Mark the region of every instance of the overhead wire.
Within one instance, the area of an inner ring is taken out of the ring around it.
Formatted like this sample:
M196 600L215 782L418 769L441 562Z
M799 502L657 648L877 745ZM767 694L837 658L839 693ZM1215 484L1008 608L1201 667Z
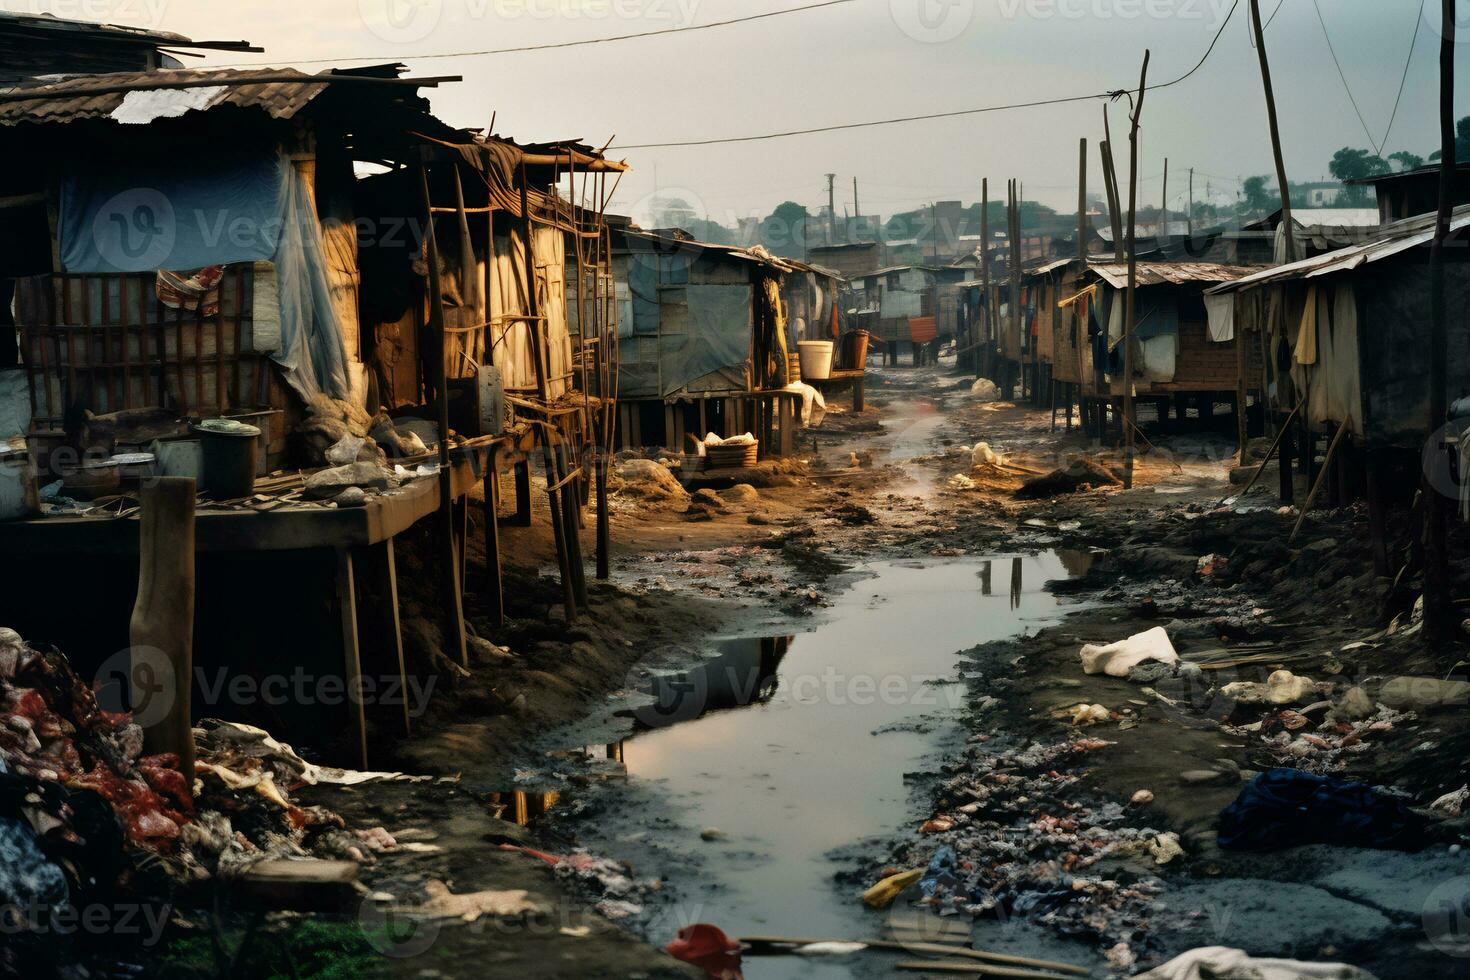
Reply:
M488 56L610 43L664 35L707 30L856 2L856 0L822 0L822 2L701 24L663 28L626 34L559 42L552 42L482 50L412 54L397 53L381 56L349 56L307 59L287 59L293 65L338 63L352 61L375 62L391 62ZM276 64L275 60L208 66L220 68L251 67Z
M1373 136L1344 72L1335 50L1318 0L1311 1L1324 38L1333 62L1345 91L1370 145L1376 155L1381 155L1382 147L1374 141Z
M1124 88L1105 92L1025 102L839 124L743 136L635 144L614 144L618 150L669 148L750 142L938 119L951 118L993 112L1090 101L1097 99L1116 99L1128 93ZM1165 82L1146 86L1151 91L1170 87L1179 84L1194 75L1210 57L1239 5L1240 0L1234 0L1224 19L1198 62L1184 74Z
M1381 141L1380 148L1387 146L1389 136L1393 127L1401 101L1423 18L1423 4L1422 0L1415 12L1415 25L1390 118Z

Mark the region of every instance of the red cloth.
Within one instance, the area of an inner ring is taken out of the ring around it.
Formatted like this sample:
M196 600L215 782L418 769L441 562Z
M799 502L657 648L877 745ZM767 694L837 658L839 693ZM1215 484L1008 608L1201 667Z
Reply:
M910 317L909 324L910 339L913 343L920 344L928 343L937 339L938 335L935 317L930 316L926 317Z

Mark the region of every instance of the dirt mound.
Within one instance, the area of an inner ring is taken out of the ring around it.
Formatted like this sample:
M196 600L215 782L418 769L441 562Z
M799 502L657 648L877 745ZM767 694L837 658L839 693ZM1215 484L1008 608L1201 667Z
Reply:
M1119 485L1121 481L1111 470L1085 457L1078 457L1050 473L1026 481L1014 494L1018 499L1029 500L1045 499L1095 487Z

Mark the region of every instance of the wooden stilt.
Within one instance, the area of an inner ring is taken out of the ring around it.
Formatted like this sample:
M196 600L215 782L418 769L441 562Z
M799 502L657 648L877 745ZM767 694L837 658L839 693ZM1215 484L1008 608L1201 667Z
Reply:
M499 498L499 474L497 460L492 456L485 473L483 485L484 499L484 541L486 589L493 626L500 629L504 624L503 572L500 551L498 510Z
M1328 472L1332 461L1341 440L1348 428L1346 424L1340 424L1329 445L1323 465L1310 489L1289 539L1288 544L1295 540L1318 493Z
M1386 511L1380 466L1382 462L1380 455L1371 451L1365 452L1366 488L1371 548L1373 557L1375 576L1384 577L1389 574L1389 565L1387 545Z
M354 560L351 552L346 549L337 549L336 589L341 628L341 646L350 738L350 758L352 764L364 770L368 769L363 681L362 681L356 606Z
M408 682L403 648L399 598L397 583L395 546L392 537L378 544L361 549L353 557L353 574L363 579L372 600L358 604L358 623L361 670L372 679L377 690L383 690L382 681L396 674L402 703L398 707L379 701L373 716L383 723L400 727L404 735L412 734Z
M140 492L138 591L129 626L129 642L134 652L129 667L129 699L135 718L153 720L144 726L144 747L149 754L172 753L179 756L183 773L193 774L194 746L192 732L191 701L193 671L192 656L195 610L195 512L196 484L192 478L164 477L145 482ZM164 665L172 671L172 683L160 687L159 676ZM146 663L142 651L163 659L163 663Z

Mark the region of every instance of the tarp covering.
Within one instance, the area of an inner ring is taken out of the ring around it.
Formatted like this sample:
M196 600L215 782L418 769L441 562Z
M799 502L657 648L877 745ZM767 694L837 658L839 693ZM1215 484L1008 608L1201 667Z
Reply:
M717 371L743 367L749 356L753 326L752 307L752 287L748 285L706 285L692 284L678 289L663 289L662 294L662 328L660 336L660 395L668 396Z
M212 265L274 259L282 228L291 163L272 148L244 149L230 154L152 155L136 160L71 161L61 179L58 207L58 237L63 268L70 273L152 272L159 269L190 270Z
M1221 294L1205 295L1203 298L1207 314L1209 338L1213 342L1228 342L1234 340L1235 322L1235 292Z
M284 370L285 379L304 400L321 391L335 398L348 398L349 390L342 330L335 308L323 242L310 187L287 156L275 150L243 150L232 156L158 157L129 163L79 164L62 177L57 231L63 267L68 273L110 274L126 272L181 271L240 262L273 261L277 272L280 342L272 357Z

